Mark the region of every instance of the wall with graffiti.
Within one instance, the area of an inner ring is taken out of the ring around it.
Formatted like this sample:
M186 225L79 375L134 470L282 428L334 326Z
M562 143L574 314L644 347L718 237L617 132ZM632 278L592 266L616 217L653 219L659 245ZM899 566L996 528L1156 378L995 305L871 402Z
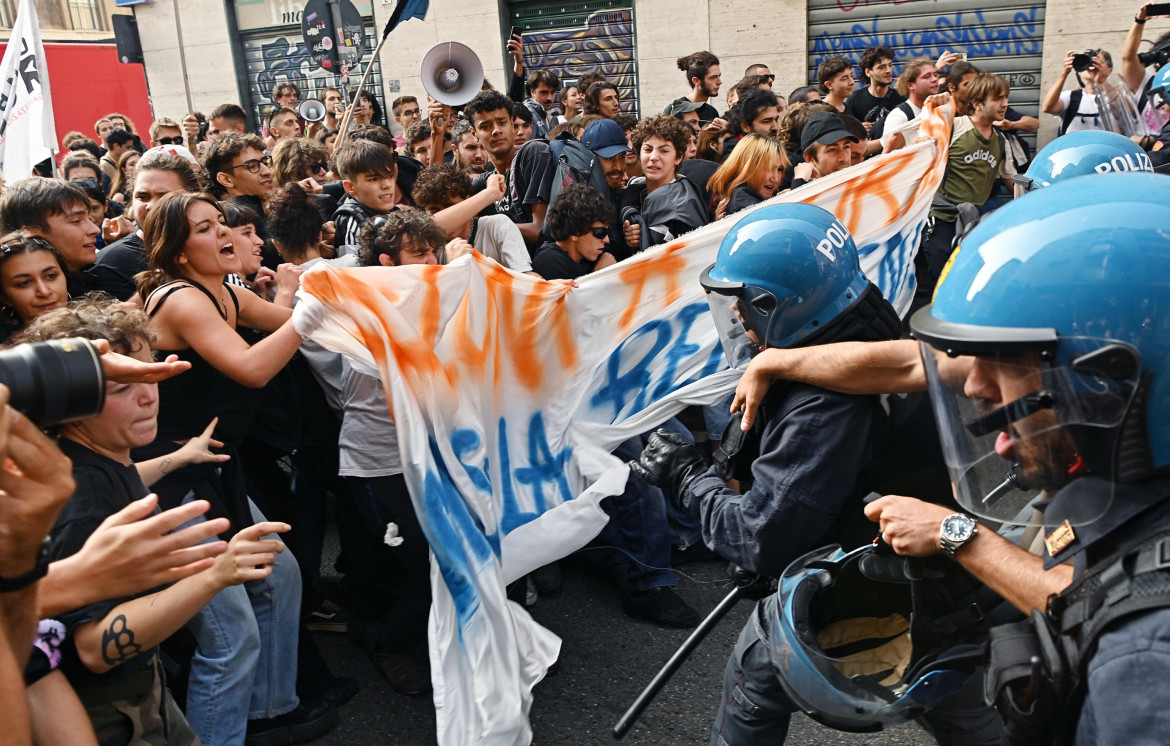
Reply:
M636 115L638 111L633 8L610 8L595 11L582 19L580 14L567 14L559 6L515 4L510 8L511 22L523 30L525 66L528 70L547 68L557 72L563 80L574 81L584 73L597 70L603 72L608 80L617 86L623 111Z
M936 59L946 51L965 53L968 59L985 71L1006 76L1012 85L1012 105L1032 108L1039 101L1040 68L1044 33L1045 1L1033 0L810 0L808 6L809 30L809 80L815 82L815 68L828 56L841 55L857 62L865 48L885 44L895 49L898 64L917 57Z
M273 94L276 84L293 82L302 92L302 100L307 97L319 97L324 87L340 87L340 76L314 65L298 25L286 30L246 35L242 41L248 81L250 106L259 123L274 103ZM362 60L350 73L350 87L356 87L372 55L374 40L373 28L367 27L366 40L366 52ZM382 88L379 68L376 64L367 88L381 98ZM383 104L383 112L388 108Z

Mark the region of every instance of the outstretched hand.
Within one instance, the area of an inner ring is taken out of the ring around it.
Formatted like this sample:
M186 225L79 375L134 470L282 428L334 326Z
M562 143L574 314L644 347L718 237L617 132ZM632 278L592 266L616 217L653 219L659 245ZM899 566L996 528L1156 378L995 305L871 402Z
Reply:
M107 379L123 384L140 383L156 383L188 370L192 366L189 362L179 360L178 355L170 355L163 362L146 363L131 357L112 352L108 340L91 340L92 345L99 353L102 367Z

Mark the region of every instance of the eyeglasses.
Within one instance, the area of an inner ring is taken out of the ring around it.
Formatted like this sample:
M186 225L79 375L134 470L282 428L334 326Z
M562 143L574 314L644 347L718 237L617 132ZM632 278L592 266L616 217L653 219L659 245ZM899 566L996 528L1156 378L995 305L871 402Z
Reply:
M246 168L251 173L256 175L259 171L261 166L270 167L272 163L272 156L266 155L260 159L252 159L236 166L227 167L227 170L234 170L240 168Z
M757 77L759 77L766 80L767 82L771 83L775 81L776 75L774 74L761 74Z
M609 234L610 230L608 226L604 226L600 227L592 227L589 232L597 239L602 239L606 238Z
M328 172L328 164L325 162L316 162L311 164L310 163L310 168L314 173L319 172L323 173Z
M410 118L422 115L420 109L414 109L412 110L403 110L400 116L406 118Z
M184 141L184 136L178 136L176 137L163 137L158 140L159 145L183 145Z

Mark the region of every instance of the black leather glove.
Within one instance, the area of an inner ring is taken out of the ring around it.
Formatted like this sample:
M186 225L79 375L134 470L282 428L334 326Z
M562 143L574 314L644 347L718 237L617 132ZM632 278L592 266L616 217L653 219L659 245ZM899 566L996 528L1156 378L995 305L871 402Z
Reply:
M668 495L681 496L689 484L707 468L696 446L683 436L670 430L660 429L651 435L647 444L638 460L629 462L630 468L649 483L665 491Z

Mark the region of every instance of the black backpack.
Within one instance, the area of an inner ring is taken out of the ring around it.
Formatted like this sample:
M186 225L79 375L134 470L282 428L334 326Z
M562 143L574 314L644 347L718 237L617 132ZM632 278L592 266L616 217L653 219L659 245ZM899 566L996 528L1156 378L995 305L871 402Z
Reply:
M901 109L906 116L908 121L915 118L913 109L908 101L904 101L894 108L888 111L877 120L871 129L869 139L874 140L879 140L883 137L884 131L884 126L887 118L892 111Z
M569 132L563 132L548 145L556 158L556 171L550 190L548 205L552 205L560 193L575 183L587 183L604 196L608 196L609 188L602 168L595 154Z
M1083 96L1083 91L1079 89L1070 92L1070 97L1069 102L1061 114L1061 122L1058 135L1066 134L1067 130L1073 119L1077 116Z

